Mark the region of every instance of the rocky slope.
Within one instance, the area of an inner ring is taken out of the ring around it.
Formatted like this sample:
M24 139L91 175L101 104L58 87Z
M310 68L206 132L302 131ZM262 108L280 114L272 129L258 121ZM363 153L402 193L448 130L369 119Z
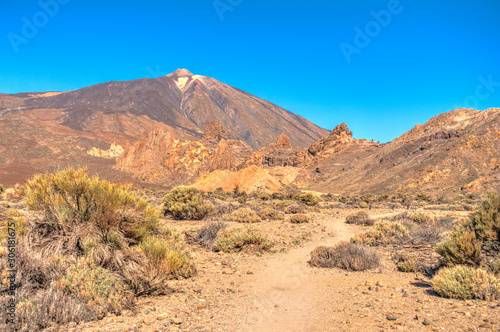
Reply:
M214 121L220 124L240 147L259 149L275 141L278 135L285 134L291 138L291 144L297 148L305 148L328 132L299 116L261 99L208 77L195 75L186 70L178 70L172 74L154 79L145 79L123 82L109 82L67 92L0 94L0 132L2 136L0 143L0 183L11 184L23 181L35 173L69 165L86 166L109 178L116 177L117 171L113 169L118 152L127 145L132 145L150 132L157 131L157 135L165 135L175 141L188 142L203 138L205 126ZM215 165L208 170L216 170L224 165ZM219 154L227 150L222 142ZM146 166L155 169L155 160L151 159L152 165ZM129 178L120 173L119 178Z
M334 144L328 143L329 139L321 140L311 146L308 151L316 158L303 170L297 184L321 191L376 193L389 193L398 191L409 192L425 192L435 194L441 192L481 192L500 187L500 109L496 108L483 111L468 109L459 109L436 116L423 125L418 125L408 132L389 143L381 145L370 142L350 142L346 127L342 133L332 140Z
M275 140L276 136L283 133L292 138L292 146L304 148L324 135L328 132L301 117L257 97L208 77L195 75L186 70L179 70L164 77L121 82L110 82L50 96L32 95L23 101L21 109L43 108L44 109L53 108L65 110L66 116L64 123L68 127L80 130L86 128L86 123L99 111L109 114L129 114L137 116L145 116L152 120L162 123L199 138L203 135L203 130L208 123L215 121L221 124L231 136L253 148L262 148Z

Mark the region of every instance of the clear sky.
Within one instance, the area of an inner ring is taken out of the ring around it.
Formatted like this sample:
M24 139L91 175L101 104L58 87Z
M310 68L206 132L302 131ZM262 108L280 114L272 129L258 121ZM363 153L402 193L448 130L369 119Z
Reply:
M0 22L0 92L9 93L32 91L65 91L113 80L127 80L165 75L179 68L186 68L195 74L206 75L259 96L300 115L327 129L346 121L356 138L390 141L418 123L423 123L433 116L462 106L483 109L500 106L500 0L392 0L388 1L322 0L297 1L289 0L188 0L181 1L123 0L29 0L1 1Z

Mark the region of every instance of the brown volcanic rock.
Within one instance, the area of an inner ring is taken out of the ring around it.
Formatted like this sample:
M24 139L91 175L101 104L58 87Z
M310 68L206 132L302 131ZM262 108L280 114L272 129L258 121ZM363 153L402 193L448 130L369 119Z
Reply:
M0 117L0 131L2 138L0 142L0 183L11 185L19 182L23 182L34 174L69 166L87 167L91 173L97 172L104 178L128 181L132 179L129 174L124 173L114 170L115 160L94 157L87 153L95 148L105 151L109 149L113 143L117 146L124 147L135 142L143 132L142 128L169 131L174 135L183 139L189 139L188 135L178 132L172 128L145 117L130 116L125 114L107 114L96 111L86 124L85 130L78 130L70 128L63 124L67 115L63 110L55 109L36 109L34 110L4 112Z
M210 157L208 168L208 172L212 172L216 170L236 170L238 165L237 157L231 148L227 141L223 140L220 141L217 149Z
M249 193L256 191L269 193L279 191L284 185L274 177L260 167L254 165L235 172L227 170L218 170L212 173L206 175L198 179L193 185L195 187L201 190L208 191L212 191L218 188L222 188L226 191L232 191L236 186L240 190Z
M352 131L349 131L347 124L343 123L335 127L328 137L326 137L312 144L308 149L309 155L316 156L324 152L333 152L337 151L343 147L344 145L355 141L352 137Z
M263 100L211 78L192 74L186 70L178 70L172 74L154 79L144 79L122 82L110 82L88 87L73 91L51 95L43 94L20 94L2 98L3 104L15 106L21 104L22 109L42 109L55 108L63 110L67 116L63 124L76 130L83 130L87 122L95 111L111 114L130 114L136 116L144 116L199 138L208 123L216 121L224 127L228 135L256 149L264 147L273 142L276 136L283 133L290 137L293 145L299 148L305 148L328 132L301 117Z
M212 121L205 126L205 130L204 132L203 139L208 140L218 140L225 139L227 140L232 139L231 136L226 133L223 127L220 123L213 121Z
M117 164L119 169L133 173L137 177L142 179L146 182L164 184L164 183L177 184L193 182L199 177L216 170L236 170L252 152L239 141L230 139L220 124L213 122L206 126L206 131L202 140L184 141L175 140L169 132L158 132L148 133L132 146L127 146Z
M211 151L217 149L219 140L225 139L239 158L249 158L249 148L261 148L273 143L277 135L284 133L292 138L291 145L304 148L324 135L327 131L296 115L261 99L208 77L195 75L186 70L178 70L172 74L154 79L144 79L122 82L109 82L67 92L0 94L0 132L2 136L0 143L0 182L6 184L23 181L34 173L68 165L83 166L98 170L102 176L110 176L114 173L122 174L113 169L113 160L100 160L95 152L92 157L86 152L90 150L107 151L114 142L118 147L132 146L139 139L147 146L136 146L134 151L127 150L127 158L121 159L118 169L129 169L133 174L154 173L160 179L158 160L163 158L151 153L148 157L138 157L142 150L147 155L159 147L147 149L148 139L139 137L145 132L160 130L171 133L179 141L192 141L202 138L204 128L206 135L203 143ZM190 149L186 147L178 150L179 156ZM175 164L173 154L169 162ZM154 165L147 166L150 161Z
M497 162L500 151L500 108L483 111L467 109L459 109L436 116L423 125L419 125L390 143L379 145L364 141L359 144L347 144L340 150L336 149L337 144L333 144L334 148L330 154L323 154L324 147L329 145L325 140L315 143L313 150L319 157L314 159L300 179L300 184L305 185L317 190L329 191L334 188L338 192L364 193L421 192L435 194L441 192L449 193L466 192L482 192L492 189L500 189L500 177Z

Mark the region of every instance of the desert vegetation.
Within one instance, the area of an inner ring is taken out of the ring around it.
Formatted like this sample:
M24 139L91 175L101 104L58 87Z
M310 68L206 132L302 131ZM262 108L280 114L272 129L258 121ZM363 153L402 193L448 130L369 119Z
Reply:
M116 184L88 175L84 169L71 169L35 176L26 185L7 188L0 195L0 242L1 276L0 301L5 305L9 288L16 287L17 309L16 326L27 331L43 329L54 325L80 324L115 317L136 316L134 306L144 299L172 293L172 280L185 281L182 287L191 287L187 281L198 275L222 266L223 276L232 276L234 262L251 261L251 266L258 266L260 260L298 250L312 240L335 238L335 230L327 230L332 219L357 230L349 241L341 241L332 246L318 246L311 252L309 266L327 269L320 270L365 277L386 272L388 267L400 275L422 273L430 280L428 286L438 295L449 299L492 301L500 299L499 273L498 194L493 192L483 199L466 195L450 199L401 194L367 195L344 195L300 193L245 193L239 190L204 192L192 187L176 187L165 192L152 190L136 191L130 186ZM17 246L19 270L15 280L7 279L8 234L7 222L15 226L18 238ZM464 204L478 207L469 217ZM231 284L226 291L232 294L236 291ZM203 268L194 263L204 258ZM370 289L379 289L383 283L378 283Z
M3 279L0 288L2 305L6 304L9 289L16 288L16 299L19 304L15 324L19 328L27 331L42 329L52 323L81 322L103 317L109 313L120 314L122 310L132 306L137 296L168 293L168 280L179 276L190 277L195 271L194 264L181 235L161 223L156 208L143 199L129 186L114 184L96 177L88 176L85 169L70 168L55 173L35 176L28 182L24 191L26 208L23 212L10 212L11 218L4 219L1 232L3 236L2 247L3 259L7 253L6 247L15 243L5 237L16 231L17 276L8 279L8 260L2 259L0 267Z
M218 251L229 252L237 252L249 248L255 250L264 250L269 248L271 244L266 236L260 233L257 229L249 227L234 227L232 228L226 229L219 232L215 240L214 248Z
M350 242L342 242L333 247L317 247L311 254L310 264L313 266L331 268L335 267L350 271L361 271L378 267L380 262L380 258L376 250L364 245Z
M202 194L198 189L191 187L181 186L173 189L166 195L164 199L165 213L169 213L173 215L175 219L182 220L188 219L193 220L202 220L213 208L212 203L205 199ZM226 198L224 192L218 191L214 191L215 195L224 199Z

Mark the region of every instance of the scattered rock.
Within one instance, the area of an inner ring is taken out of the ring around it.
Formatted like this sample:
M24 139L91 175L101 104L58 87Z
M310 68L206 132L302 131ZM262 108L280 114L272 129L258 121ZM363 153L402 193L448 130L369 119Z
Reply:
M387 320L392 321L396 321L398 318L394 316L387 316L387 318L386 316Z
M172 324L179 325L183 324L183 320L181 318L177 317L173 318L172 317L171 322Z
M157 317L157 320L163 320L167 318L168 316L168 314L166 313L161 313L163 314L159 314Z
M425 318L422 324L426 326L433 325L433 323L430 319L426 318Z

